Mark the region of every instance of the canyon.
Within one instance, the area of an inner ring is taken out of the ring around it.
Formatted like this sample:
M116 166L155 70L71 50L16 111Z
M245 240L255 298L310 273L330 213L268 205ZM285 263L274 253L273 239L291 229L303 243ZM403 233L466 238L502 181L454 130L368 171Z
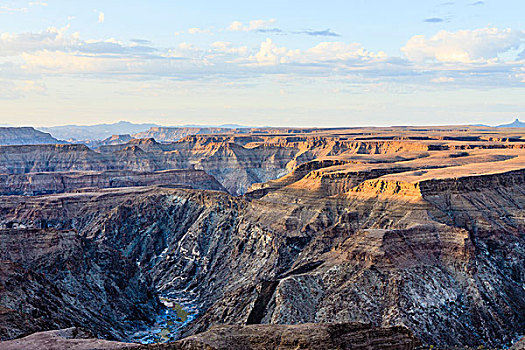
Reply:
M523 129L459 126L424 127L303 129L295 128L250 128L193 132L163 143L148 134L90 147L80 144L29 144L0 146L0 246L1 252L0 295L0 348L14 349L44 341L74 341L71 329L84 329L82 339L109 348L193 349L235 348L233 344L245 344L245 348L357 348L412 349L422 344L444 349L463 346L502 348L516 343L525 332L525 135ZM182 295L198 310L191 322L182 324L176 342L156 345L130 345L133 333L149 330L166 308L159 297Z

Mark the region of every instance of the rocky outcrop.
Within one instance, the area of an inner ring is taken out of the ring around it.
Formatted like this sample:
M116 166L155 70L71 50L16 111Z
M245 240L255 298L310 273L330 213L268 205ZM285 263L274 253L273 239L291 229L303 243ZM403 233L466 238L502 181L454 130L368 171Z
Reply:
M231 193L235 195L243 194L255 183L263 183L283 176L302 164L321 158L338 157L337 161L350 164L366 155L370 157L390 156L391 160L424 157L434 146L444 150L448 145L435 145L413 141L356 141L330 136L237 135L217 135L188 136L176 142L168 144L161 144L152 139L134 139L125 144L102 146L95 151L84 145L4 146L0 148L0 173L17 174L33 172L94 171L119 170L139 171L144 172L175 169L196 169L203 170L214 177ZM484 145L466 145L470 148L476 149ZM499 144L502 148L521 145L511 145ZM338 189L348 188L349 184ZM326 162L336 160L320 160Z
M34 172L75 171L92 171L109 170L113 168L104 158L84 145L26 145L22 146L0 146L0 173L9 174L20 174Z
M521 350L525 349L525 337L523 337L509 348L511 349L509 350Z
M55 144L66 143L66 142L57 140L48 133L41 132L31 127L0 127L0 145L25 145L48 144Z
M135 140L125 145L106 146L100 148L100 152L104 154L112 153L127 149L133 145L146 152L151 159L155 159L155 163L162 168L185 168L192 167L203 170L212 175L232 194L243 194L254 183L262 183L279 177L286 174L300 164L311 161L320 156L333 156L345 154L393 154L399 152L421 152L427 150L427 145L410 142L376 142L364 142L342 141L335 138L299 136L259 136L249 135L245 136L213 135L196 135L186 137L180 141L169 144L160 144L152 140Z
M112 342L96 339L85 330L74 328L37 333L20 339L4 342L0 342L0 348L7 350L38 350L42 349L57 350L131 349L144 350L195 350L199 349L216 350L290 350L307 349L312 350L339 349L414 350L421 343L405 327L375 328L365 324L352 323L350 324L307 324L291 326L287 325L216 326L205 332L173 343L156 345L143 345Z
M183 339L172 344L148 347L143 349L178 349L183 350L187 349L240 350L266 350L275 349L284 350L307 349L312 350L339 349L412 350L421 344L405 327L395 327L375 328L368 324L351 323L341 324L318 324L282 325L216 326L203 333Z
M0 174L0 195L37 195L67 192L75 190L143 186L159 185L183 188L191 188L222 191L226 191L223 186L212 177L201 170L171 170L152 172L142 172L116 170L100 172L56 172L4 175Z
M366 196L396 196L401 198L416 197L428 199L432 197L440 197L444 192L449 194L472 193L480 192L497 188L509 188L515 186L523 186L525 183L525 169L511 171L493 174L487 174L468 176L462 176L454 178L432 179L422 179L416 182L406 181L397 178L407 177L410 179L417 178L413 172L409 172L404 175L391 171L390 176L380 177L376 179L364 181L349 190L350 194L360 194ZM416 171L416 175L422 175L426 172Z
M137 344L103 340L95 338L90 332L81 328L71 327L71 328L34 333L28 336L22 338L9 341L0 342L0 348L4 350L40 350L44 349L49 350L98 350L125 349L131 347L137 347Z

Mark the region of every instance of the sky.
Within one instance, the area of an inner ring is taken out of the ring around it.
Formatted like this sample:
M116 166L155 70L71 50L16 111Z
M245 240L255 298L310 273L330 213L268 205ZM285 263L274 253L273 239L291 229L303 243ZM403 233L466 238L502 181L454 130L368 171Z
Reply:
M108 123L124 120L139 123L154 123L168 126L191 124L216 125L233 123L250 126L359 126L473 124L503 124L518 117L525 118L525 0L447 1L370 0L322 1L227 1L178 0L0 1L0 124L42 126Z

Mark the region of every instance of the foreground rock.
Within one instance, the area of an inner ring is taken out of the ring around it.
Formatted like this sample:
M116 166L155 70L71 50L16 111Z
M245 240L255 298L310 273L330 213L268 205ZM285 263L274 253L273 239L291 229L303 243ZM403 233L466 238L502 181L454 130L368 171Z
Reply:
M82 329L73 327L71 328L36 333L22 338L4 342L0 342L0 349L5 350L65 350L69 349L76 350L84 350L123 349L135 345L133 344L103 340L94 338L92 334Z
M413 336L409 330L403 327L374 328L369 325L354 323L352 324L312 324L290 325L261 325L239 326L216 326L205 332L182 340L171 345L152 347L154 349L179 349L184 350L188 349L233 350L268 350L272 349L291 350L308 349L313 350L340 349L411 350L421 343Z
M171 343L155 345L143 345L112 342L96 339L88 339L91 335L76 328L38 333L19 339L0 343L0 349L7 350L34 350L38 349L59 350L71 349L76 350L114 349L161 350L295 350L303 349L316 350L340 349L366 350L411 350L421 344L408 329L401 327L373 328L369 325L356 323L345 324L316 324L284 325L216 326L205 332Z

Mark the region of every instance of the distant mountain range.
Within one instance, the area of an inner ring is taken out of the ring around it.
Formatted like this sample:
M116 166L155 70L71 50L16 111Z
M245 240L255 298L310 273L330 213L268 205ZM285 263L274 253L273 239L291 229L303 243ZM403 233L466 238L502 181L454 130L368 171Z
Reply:
M525 122L520 121L517 117L514 122L507 124L505 124L497 126L499 128L509 128L507 127L516 128L521 128L525 127Z
M113 124L79 125L69 125L49 127L26 128L12 127L3 127L0 137L0 144L6 145L25 144L60 143L83 143L94 149L102 145L108 145L124 143L134 138L154 138L160 142L171 142L176 141L186 136L206 133L228 133L233 131L238 132L248 132L252 127L235 124L209 125L186 125L166 127L151 123L137 124L125 121L121 121ZM525 128L525 123L517 118L511 123L494 126L479 124L470 126L505 128Z
M67 143L64 141L60 141L52 137L49 133L45 133L37 130L31 127L0 127L0 145L15 145L38 144L62 144Z
M506 128L521 128L525 127L525 122L520 121L519 118L517 118L511 123L494 126L492 126L484 124L472 124L471 126L487 127Z
M42 131L50 133L54 137L61 140L72 140L85 141L102 140L117 134L132 134L145 131L152 127L157 127L157 124L136 124L125 121L121 121L116 123L110 124L82 125L69 125L49 127L36 127L36 129Z
M152 128L162 127L159 125L150 123L136 124L125 121L120 121L120 122L109 124L83 125L69 125L49 127L37 127L34 129L49 133L54 137L61 140L76 141L100 141L111 137L114 135L131 135L145 132ZM236 124L224 124L222 125L186 125L171 127L170 128L220 128L227 129L246 128L248 127Z

